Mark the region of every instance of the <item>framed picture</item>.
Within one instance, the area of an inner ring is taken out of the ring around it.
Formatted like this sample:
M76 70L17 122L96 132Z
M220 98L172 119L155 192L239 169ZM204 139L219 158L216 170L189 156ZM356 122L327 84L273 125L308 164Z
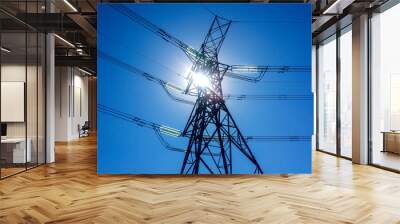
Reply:
M311 6L307 4L99 4L98 12L98 174L256 174L311 173L311 137L313 133L313 98L311 87Z

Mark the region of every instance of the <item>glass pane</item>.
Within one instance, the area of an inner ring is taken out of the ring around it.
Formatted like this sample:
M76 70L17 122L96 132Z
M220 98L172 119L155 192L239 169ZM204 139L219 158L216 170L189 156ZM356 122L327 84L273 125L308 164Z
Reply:
M1 114L2 134L1 145L2 177L8 176L25 170L26 162L30 162L31 156L31 151L26 149L26 129L25 106L26 82L27 67L26 66L26 32L4 33L1 34L1 44L4 50L1 51Z
M318 145L319 149L327 152L336 153L336 42L335 37L332 37L331 40L324 43L319 46L318 51L318 119L318 123L319 127L318 132Z
M398 31L398 21L400 21L400 3L392 8L380 14L375 15L372 19L372 68L372 109L371 113L372 119L372 163L393 169L400 170L400 107L399 103L400 95L400 66L398 54L400 51L400 34Z
M28 29L27 32L27 78L26 82L27 88L27 97L26 101L27 107L27 142L28 146L27 149L31 151L30 156L31 156L30 160L27 164L28 169L29 168L37 166L38 162L38 140L37 136L38 130L38 87L38 62L39 64L38 51L39 40L37 31ZM26 12L30 13L37 13L39 10L39 6L37 1L27 2Z
M351 29L341 35L340 40L340 98L340 109L341 131L341 155L347 157L352 158L352 34Z
M0 23L1 56L0 60L1 70L1 106L2 138L0 146L0 177L3 178L35 166L39 163L45 163L45 145L44 141L45 131L45 76L44 72L45 58L45 35L34 30L26 26L18 20L12 18L5 14L0 12L0 18L7 20L7 23ZM0 7L14 14L21 15L24 13L41 13L45 12L45 0L36 1L0 1Z
M37 79L38 83L38 139L38 163L41 164L45 163L45 68L44 70L46 57L45 50L45 35L41 33L38 36L39 39L38 44L38 56L39 60L38 65L38 75Z
M26 81L27 89L27 97L26 101L27 105L27 141L28 147L27 149L31 151L30 156L30 160L27 164L28 168L33 167L37 165L38 156L37 149L38 151L37 142L37 136L38 128L37 121L38 121L37 117L38 113L37 114L38 107L37 109L38 88L37 90L38 68L37 66L38 62L38 48L37 50L38 42L38 36L36 32L31 32L27 33L28 43L27 67L27 83Z
M314 44L312 47L312 91L315 98L316 90L316 74L317 76L316 67L316 63L317 65L316 58L316 47ZM314 131L312 138L312 149L315 150L316 148L316 134L315 134L317 129L316 128L317 124L316 123L317 114L316 116L316 110L314 109L313 119ZM313 102L313 107L316 108L316 101Z

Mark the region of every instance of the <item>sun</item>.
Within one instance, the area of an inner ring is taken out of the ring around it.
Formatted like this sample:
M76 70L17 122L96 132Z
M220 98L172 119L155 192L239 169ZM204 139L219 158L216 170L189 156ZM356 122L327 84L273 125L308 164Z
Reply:
M212 87L211 84L210 80L205 74L200 72L196 72L195 74L194 72L192 76L193 80L193 84L197 87L204 89L210 88Z

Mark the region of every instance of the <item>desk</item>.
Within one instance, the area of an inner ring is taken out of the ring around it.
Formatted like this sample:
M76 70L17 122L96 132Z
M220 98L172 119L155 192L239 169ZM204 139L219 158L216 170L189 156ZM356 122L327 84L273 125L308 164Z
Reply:
M5 159L6 163L11 163L18 164L22 163L31 162L31 140L29 137L26 142L28 143L25 152L25 138L7 138L5 139L1 139L1 144L2 150L1 155L2 153L2 158Z
M390 152L398 154L400 154L400 132L388 131L390 132L382 132L383 134L383 148L382 152Z

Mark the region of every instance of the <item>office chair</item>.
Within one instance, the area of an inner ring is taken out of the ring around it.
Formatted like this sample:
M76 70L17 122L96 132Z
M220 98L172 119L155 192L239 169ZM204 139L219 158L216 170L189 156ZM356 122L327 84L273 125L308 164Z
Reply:
M89 121L85 121L85 122L80 128L80 125L78 125L79 137L79 138L83 137L87 137L89 134L90 124L89 126Z

